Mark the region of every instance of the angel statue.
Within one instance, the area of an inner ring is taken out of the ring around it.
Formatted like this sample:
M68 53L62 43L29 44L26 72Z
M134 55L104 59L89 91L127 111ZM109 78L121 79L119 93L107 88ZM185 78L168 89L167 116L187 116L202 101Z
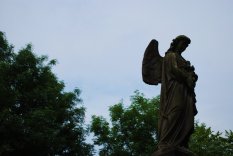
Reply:
M159 111L158 132L158 136L159 142L157 151L152 154L152 156L194 156L195 154L188 150L188 142L190 137L194 130L194 117L197 113L196 104L195 106L196 101L194 89L198 78L197 74L195 72L195 68L190 63L190 62L184 59L181 54L182 54L191 42L189 38L183 35L174 38L171 44L164 57L161 57L158 50L158 41L153 39L149 44L145 51L142 66L142 74L144 82L150 85L156 85L161 83L161 90Z

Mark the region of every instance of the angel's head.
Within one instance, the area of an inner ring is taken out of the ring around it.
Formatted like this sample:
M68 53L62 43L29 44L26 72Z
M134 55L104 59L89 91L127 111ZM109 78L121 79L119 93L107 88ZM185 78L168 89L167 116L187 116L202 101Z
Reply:
M180 54L186 49L191 42L191 41L187 36L183 35L180 35L178 36L174 39L173 40L168 51L171 51L176 52Z

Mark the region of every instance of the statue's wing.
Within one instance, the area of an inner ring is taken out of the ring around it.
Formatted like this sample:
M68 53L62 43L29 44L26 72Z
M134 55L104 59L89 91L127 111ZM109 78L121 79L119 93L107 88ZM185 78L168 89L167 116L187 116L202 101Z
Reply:
M144 55L142 65L142 73L143 81L148 84L151 85L159 85L157 84L162 82L161 81L162 65L163 57L160 56L158 49L158 41L154 39L153 38L149 44L146 49Z

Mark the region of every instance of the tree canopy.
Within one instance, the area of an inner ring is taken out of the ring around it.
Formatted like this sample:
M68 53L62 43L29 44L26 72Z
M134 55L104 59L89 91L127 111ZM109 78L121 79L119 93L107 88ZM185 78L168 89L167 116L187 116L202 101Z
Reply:
M65 86L63 82L58 80L58 79L52 71L52 66L56 64L56 60L50 60L50 62L46 56L36 56L33 52L32 46L29 44L16 53L14 51L14 47L9 44L3 32L0 32L0 155L25 155L43 156L48 155L93 155L93 146L84 142L87 132L84 123L85 110L81 103L80 90L76 88L73 92L65 92L64 89Z
M107 120L100 116L92 116L91 130L94 134L94 144L103 146L102 147L99 154L105 156L103 155L115 156L119 155L124 156L137 155L144 156L150 155L155 148L157 143L156 130L157 125L159 97L151 99L144 98L142 94L137 91L136 90L135 95L131 96L131 104L129 107L125 108L122 102L121 102L110 107L109 111L110 113L111 123L107 122Z
M110 107L109 111L110 115L110 120L109 122L101 116L92 116L91 130L94 134L94 144L101 146L99 153L100 156L106 156L104 155L113 156L149 156L156 150L156 146L158 142L156 133L157 133L158 110L159 108L159 96L151 99L145 98L143 94L137 91L131 98L131 104L127 107L124 106L123 102L118 103ZM189 145L191 150L199 156L233 156L233 134L231 130L225 132L226 136L224 138L220 132L214 133L211 129L204 124L195 123L195 131L190 140Z

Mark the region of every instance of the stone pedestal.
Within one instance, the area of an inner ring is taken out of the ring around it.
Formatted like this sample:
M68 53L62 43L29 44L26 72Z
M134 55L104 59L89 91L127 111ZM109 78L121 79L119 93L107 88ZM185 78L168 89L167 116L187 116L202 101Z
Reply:
M183 147L178 147L176 148L170 148L160 149L152 154L151 156L197 156L196 154L187 149Z

